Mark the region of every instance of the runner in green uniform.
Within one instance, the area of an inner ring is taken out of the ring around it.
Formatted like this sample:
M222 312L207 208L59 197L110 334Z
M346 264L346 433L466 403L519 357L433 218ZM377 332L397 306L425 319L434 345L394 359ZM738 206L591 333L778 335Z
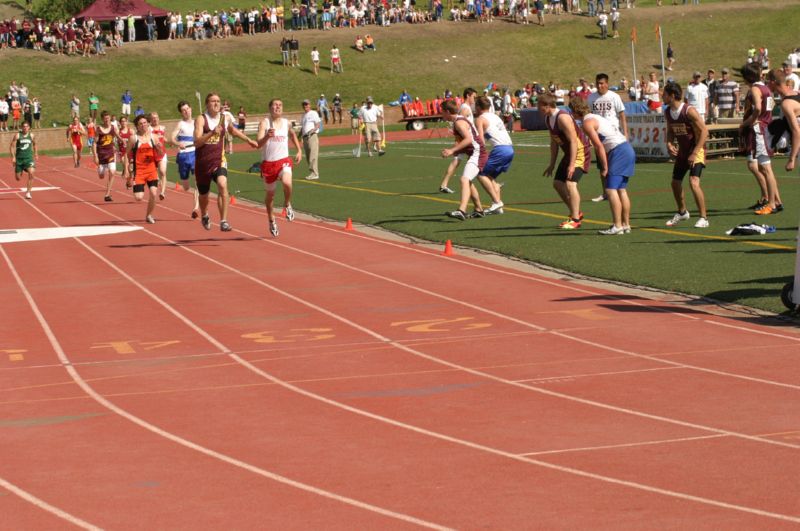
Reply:
M12 163L15 167L15 179L20 182L23 172L27 172L28 176L26 199L32 199L31 193L34 177L34 161L38 159L38 153L34 136L30 131L30 123L22 122L21 131L13 136L10 146L10 151Z

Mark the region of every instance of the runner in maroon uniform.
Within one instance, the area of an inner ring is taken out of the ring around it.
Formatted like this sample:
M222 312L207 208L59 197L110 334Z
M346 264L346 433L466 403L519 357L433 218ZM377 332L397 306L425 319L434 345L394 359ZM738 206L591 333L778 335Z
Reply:
M483 217L484 213L474 181L480 173L488 158L488 153L482 138L478 134L472 122L463 115L458 114L458 106L454 100L447 100L443 106L443 116L447 121L451 121L453 125L453 132L456 142L451 148L444 149L441 154L443 158L464 154L466 161L461 178L461 198L458 210L446 213L448 217L464 220L468 217ZM468 216L466 212L467 204L471 198L475 208L473 213Z
M543 175L550 178L553 172L560 147L564 154L556 170L553 182L553 186L569 210L569 218L558 226L563 229L570 230L580 228L583 215L580 209L580 196L578 188L578 184L582 176L588 172L590 164L590 142L570 113L557 108L555 98L549 94L544 94L538 98L537 105L539 110L545 117L545 122L550 134L550 162Z
M99 179L107 178L106 192L104 200L108 202L112 201L111 191L113 182L113 178L116 170L116 144L118 137L118 132L111 123L111 117L109 112L104 110L101 114L101 123L96 130L96 138L93 144L93 149L94 161L97 167Z
M232 121L225 119L221 112L221 100L218 94L212 92L205 97L206 112L199 116L195 120L194 142L196 155L195 162L195 176L199 197L199 203L202 225L207 230L211 230L211 222L208 213L208 207L210 187L212 181L217 184L218 194L217 201L220 214L220 230L225 231L233 230L227 219L227 214L229 197L227 185L227 163L223 149L225 130L248 143L252 148L257 148L258 144L254 140L250 139L237 129Z
M755 213L759 215L766 215L776 213L783 210L777 183L771 164L772 149L765 135L772 120L772 110L774 103L771 90L761 81L761 66L757 63L751 63L745 65L742 69L743 78L750 88L745 98L745 111L743 120L740 126L739 137L743 139L747 155L747 167L755 177L761 191L761 198L755 205Z

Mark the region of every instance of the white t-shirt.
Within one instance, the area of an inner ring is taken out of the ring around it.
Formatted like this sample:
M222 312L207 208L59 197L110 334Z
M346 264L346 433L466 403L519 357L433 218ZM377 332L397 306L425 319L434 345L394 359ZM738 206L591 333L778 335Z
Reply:
M627 142L627 139L612 122L596 114L586 114L583 119L584 123L591 120L596 121L598 125L597 132L603 146L607 153L623 143Z
M609 90L603 96L597 92L591 93L588 99L588 103L593 114L601 116L611 122L618 129L620 129L620 124L619 115L624 112L625 108L621 98L617 93Z
M360 113L361 120L365 123L376 123L378 118L381 114L377 106L373 104L371 107L366 105L361 108Z
M495 114L489 112L485 112L478 118L483 118L486 122L486 126L484 129L484 137L488 140L495 146L506 145L512 145L512 141L501 118Z
M786 77L786 81L791 81L794 83L793 86L794 90L800 90L800 76L794 73L791 74L787 76Z
M322 123L319 115L315 110L310 110L304 114L301 119L301 135L304 136L308 135L310 132L314 132L318 129L317 125Z
M318 50L312 50L311 52L311 56L312 62L314 62L316 63L320 61L320 54Z
M605 13L601 13L598 18L598 22L600 26L607 26L608 22L608 17Z
M274 127L274 136L268 139L262 148L262 161L278 161L289 157L288 140L288 120L281 118L278 122L273 123L270 117L265 117L263 120L265 124L265 132Z
M646 83L645 98L646 100L656 102L661 102L659 90L659 85L658 81L649 81ZM652 94L647 92L652 91Z
M7 101L5 100L0 100L0 114L5 114L5 115L9 114L9 106Z
M709 96L708 88L704 83L689 84L686 88L686 100L690 106L694 108L699 114L704 115L706 114L706 107Z

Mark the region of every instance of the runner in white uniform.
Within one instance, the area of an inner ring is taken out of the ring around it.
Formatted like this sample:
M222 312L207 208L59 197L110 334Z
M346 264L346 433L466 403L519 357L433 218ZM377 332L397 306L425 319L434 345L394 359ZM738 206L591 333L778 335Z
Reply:
M628 133L627 121L622 100L618 94L609 90L608 75L604 73L600 73L596 75L596 83L597 91L589 95L588 102L590 110L593 114L599 115L607 119L627 137ZM602 194L592 199L593 202L599 202L607 199L605 192L605 180L602 178L602 186L603 190Z
M290 137L298 153L293 161L298 164L302 159L302 151L298 138L286 119L282 118L283 104L280 99L274 99L269 103L270 115L261 120L257 137L257 142L262 151L261 175L264 180L266 191L265 204L268 216L270 233L275 237L280 233L274 215L273 202L278 179L280 178L284 193L284 205L287 221L293 221L295 215L291 205L292 183L292 160L289 156L288 142Z
M195 155L194 136L195 124L192 114L192 110L187 101L180 101L177 106L182 118L173 131L170 140L172 145L177 146L179 151L176 157L176 161L181 185L185 191L190 191L190 177L194 174L195 166ZM194 220L199 216L199 195L196 188L194 191L194 206L191 216Z
M501 188L496 179L500 174L508 171L514 157L514 151L511 138L502 119L491 111L492 104L488 97L482 96L476 100L477 119L475 123L478 134L490 142L493 146L486 163L482 169L478 178L480 182L492 199L492 206L485 212L502 214L504 205L501 199Z
M463 102L458 110L458 114L467 118L470 123L474 123L474 120L472 108L474 107L477 93L473 88L466 88L463 93ZM450 162L441 182L439 190L442 193L455 193L448 186L449 181L454 173L463 157L462 155L458 155Z

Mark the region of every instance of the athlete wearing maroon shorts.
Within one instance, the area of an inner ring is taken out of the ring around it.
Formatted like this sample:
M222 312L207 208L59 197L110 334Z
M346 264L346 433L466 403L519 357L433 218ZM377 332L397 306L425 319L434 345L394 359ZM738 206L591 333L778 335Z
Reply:
M260 147L257 143L243 134L221 112L221 100L219 94L211 92L206 97L206 111L195 119L194 141L196 157L195 162L195 176L199 197L199 205L202 225L207 230L211 230L211 222L208 213L208 207L210 187L212 181L216 183L218 192L217 201L220 214L220 230L229 232L232 228L227 219L229 197L227 185L227 163L224 153L224 139L226 130L231 134L245 141L253 148Z

